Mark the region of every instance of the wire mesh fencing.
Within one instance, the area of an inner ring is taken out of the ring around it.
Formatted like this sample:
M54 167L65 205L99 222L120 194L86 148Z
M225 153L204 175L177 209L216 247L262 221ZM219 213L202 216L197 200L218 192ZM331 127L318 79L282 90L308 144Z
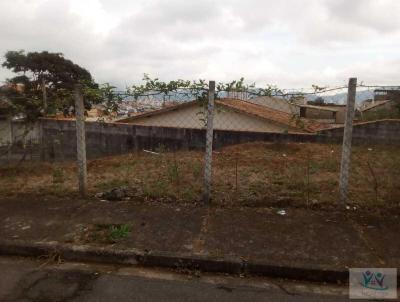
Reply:
M352 161L350 170L349 189L349 198L355 206L365 206L373 208L393 208L399 206L400 194L400 187L398 181L400 174L400 148L398 145L386 144L376 144L372 142L353 146L351 153Z
M382 201L387 206L398 200L398 187L395 183L399 152L398 141L393 141L397 120L386 123L381 120L372 120L370 125L364 125L363 113L359 101L352 119L356 124L353 140L356 146L348 146L348 156L343 155L342 141L346 116L348 96L347 87L342 87L317 89L313 92L300 94L283 92L275 96L258 96L241 99L222 97L217 100L214 124L214 143L217 148L214 152L213 167L213 197L215 203L226 205L247 206L266 206L335 207L340 205L340 179L346 184L346 204L366 206L377 205ZM375 161L357 160L352 164L354 154L364 157L371 153L370 149L377 150ZM340 167L343 161L349 164L350 184L343 176L344 169ZM376 101L367 98L367 108L372 108L376 105L385 104L386 100ZM333 92L336 99L330 101L325 92ZM392 110L382 109L382 114L394 115ZM368 140L374 146L368 149ZM358 89L364 89L364 85L360 84Z
M339 184L343 129L346 109L347 87L321 88L308 92L274 90L264 95L257 90L245 89L222 89L208 84L198 88L178 89L171 93L149 91L125 100L124 107L129 115L112 122L85 122L85 145L87 157L87 191L89 195L112 200L130 199L139 201L201 203L205 201L224 206L273 206L324 207L337 206L339 199ZM1 147L3 163L15 163L11 177L2 178L2 187L21 192L46 192L53 195L70 196L78 191L79 185L76 161L78 150L75 118L65 119L41 119L36 141L14 148L15 159L9 156L7 145ZM398 144L393 144L393 127L372 119L373 126L355 126L350 168L349 200L355 204L395 203L399 195L397 182L399 162ZM371 122L357 105L355 120L356 125ZM367 104L367 112L376 104ZM371 143L367 142L363 137L370 137Z
M396 180L399 176L400 160L400 151L399 142L396 134L400 116L400 92L399 87L370 85L360 84L358 89L362 89L367 92L374 91L374 96L360 104L358 108L359 113L356 117L356 122L353 132L353 140L354 144L351 149L351 161L349 183L349 199L354 205L355 209L358 205L376 208L388 208L397 207L400 196L400 187Z
M2 166L10 164L13 162L17 162L31 160L40 160L41 149L42 147L40 143L38 123L26 123L20 120L13 120L9 117L2 119L0 115L0 165Z
M4 144L0 146L0 166L4 167L12 164L13 163L27 161L41 161L41 154L42 150L40 144L34 141L26 141L28 142L20 143L8 144Z
M110 157L104 161L89 162L88 185L95 184L93 190L104 194L98 196L108 196L108 192L115 192L114 188L121 188L127 198L133 198L147 201L166 202L176 201L187 202L199 202L204 194L204 152L206 145L205 134L206 122L207 90L195 89L179 89L173 93L173 101L170 95L153 91L140 93L141 95L126 101L130 106L130 116L118 120L117 130L114 136L117 144L121 143L127 146L124 151L125 155ZM112 136L113 127L106 127L103 131L103 139L108 140L107 133ZM94 169L98 175L94 180ZM103 167L98 169L97 163ZM121 189L116 191L121 193Z
M328 122L334 124L336 111L306 104L302 96L284 98L281 94L276 96L255 96L245 99L238 99L227 97L220 97L216 102L216 107L214 115L215 147L213 165L213 201L224 206L320 206L324 204L336 204L338 196L338 185L340 161L340 146L316 142L314 134Z

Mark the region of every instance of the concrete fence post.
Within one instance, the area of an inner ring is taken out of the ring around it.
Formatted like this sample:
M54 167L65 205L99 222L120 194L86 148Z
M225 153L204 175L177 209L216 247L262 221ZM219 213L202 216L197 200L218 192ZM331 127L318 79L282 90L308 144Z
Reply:
M43 161L47 158L46 157L47 149L45 145L44 128L43 123L44 123L43 119L39 119L39 135L40 153L40 160Z
M82 196L86 196L87 184L87 175L86 154L85 131L85 125L84 106L82 92L82 88L80 84L76 84L74 88L75 109L76 123L77 147L77 155L78 173L79 187L79 191Z
M348 194L348 186L349 174L351 159L351 148L352 138L353 124L356 94L357 78L350 78L349 81L348 88L347 103L344 129L342 151L339 184L340 200L343 205L347 202Z
M48 104L47 103L47 96L46 85L44 77L42 77L42 91L43 105L44 115L47 115Z
M7 154L7 158L9 163L11 162L12 156L12 150L14 142L13 125L12 117L10 115L9 120L9 144Z
M213 127L214 105L215 85L215 81L209 81L208 101L207 108L207 113L206 120L207 118L206 141L205 157L204 176L204 186L203 199L205 203L209 203L210 199L211 192L212 178L212 161L213 139Z

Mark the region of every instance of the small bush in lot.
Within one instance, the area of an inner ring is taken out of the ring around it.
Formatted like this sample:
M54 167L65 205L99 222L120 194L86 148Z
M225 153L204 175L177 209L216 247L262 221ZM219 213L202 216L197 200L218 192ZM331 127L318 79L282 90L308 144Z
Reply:
M168 165L167 170L168 177L170 181L170 182L174 183L178 183L179 181L179 170L177 162L173 162Z
M196 162L192 163L191 164L192 174L195 179L197 179L201 177L202 175L202 167L203 169L202 165Z
M65 179L65 174L63 169L59 167L55 167L53 171L53 183L55 184L59 184L64 183Z
M113 240L118 240L124 238L125 238L129 235L130 231L130 226L126 224L121 224L123 225L111 225L109 228L110 234L110 238Z

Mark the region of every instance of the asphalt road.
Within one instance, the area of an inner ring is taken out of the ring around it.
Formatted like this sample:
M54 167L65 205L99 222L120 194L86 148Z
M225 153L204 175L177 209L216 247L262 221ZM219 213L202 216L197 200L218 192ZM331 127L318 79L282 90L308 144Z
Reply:
M285 281L273 279L246 277L204 274L189 272L177 272L169 270L159 270L130 267L77 263L59 263L45 259L38 260L22 258L0 257L0 301L102 301L200 301L239 301L243 302L250 301L348 301L346 286L320 285Z

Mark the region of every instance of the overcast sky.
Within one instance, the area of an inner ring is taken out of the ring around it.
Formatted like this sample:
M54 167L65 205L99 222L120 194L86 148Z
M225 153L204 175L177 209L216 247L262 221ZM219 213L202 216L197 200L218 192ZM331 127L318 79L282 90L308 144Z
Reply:
M0 52L2 57L7 50L48 51L61 52L68 58L89 70L98 82L109 82L122 88L139 81L145 72L165 80L203 78L209 80L226 81L243 77L250 82L255 82L259 85L274 84L281 88L309 87L313 84L332 86L345 83L348 77L355 76L369 84L400 84L400 0L392 0L196 0L0 0ZM0 69L0 82L11 75L7 70Z

